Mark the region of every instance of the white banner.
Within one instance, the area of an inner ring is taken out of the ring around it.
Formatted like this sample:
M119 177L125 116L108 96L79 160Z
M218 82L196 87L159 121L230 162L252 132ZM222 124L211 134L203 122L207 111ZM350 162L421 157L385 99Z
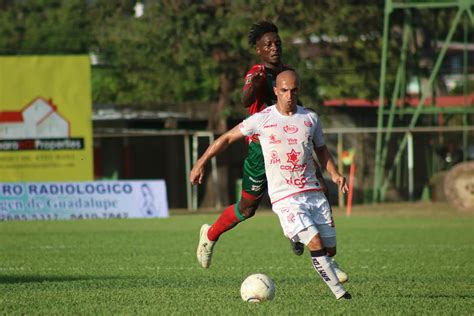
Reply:
M49 220L72 219L109 218L132 218L169 217L165 180L143 181L135 180L133 181L105 181L83 182L68 182L0 183L0 221L13 220Z

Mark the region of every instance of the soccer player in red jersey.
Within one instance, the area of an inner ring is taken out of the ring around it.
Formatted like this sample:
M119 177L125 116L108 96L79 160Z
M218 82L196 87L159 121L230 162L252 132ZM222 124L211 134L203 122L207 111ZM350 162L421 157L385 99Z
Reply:
M201 227L199 244L197 251L197 258L202 267L206 268L210 266L214 246L220 235L234 227L239 223L253 216L267 188L264 160L261 147L257 136L246 138L248 145L248 151L243 168L241 199L238 203L231 205L224 210L214 224L210 225L205 224ZM250 115L260 112L268 106L275 104L277 100L273 90L276 78L279 73L286 70L293 70L287 65L282 63L281 59L282 51L282 44L278 32L278 28L271 22L262 21L253 25L248 36L249 45L255 46L256 52L262 63L253 65L245 77L245 83L243 88L242 103L247 108ZM304 250L304 244L290 240L293 252L297 255L301 255ZM342 270L338 269L334 261L341 282L347 281L347 276ZM325 189L324 178L317 167L317 176L324 190ZM330 255L335 255L335 248L328 247Z

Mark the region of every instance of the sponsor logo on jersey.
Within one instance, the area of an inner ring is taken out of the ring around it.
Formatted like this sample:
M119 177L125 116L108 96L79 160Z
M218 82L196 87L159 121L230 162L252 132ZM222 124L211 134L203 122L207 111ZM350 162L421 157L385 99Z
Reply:
M267 180L266 179L258 180L253 178L249 176L249 179L254 183L263 183Z
M287 125L283 127L284 132L290 134L294 134L294 133L298 132L299 129L296 126L292 125Z
M272 134L269 136L270 140L269 143L272 144L280 144L281 142L281 140L278 140L274 134Z
M288 145L297 145L298 141L297 139L293 138L288 138L287 141L288 141Z
M278 151L273 150L271 153L270 165L271 164L279 164L281 161L277 152Z
M277 125L275 122L274 124L264 125L263 129L264 127L264 129L269 128L277 127Z
M280 169L283 170L288 170L293 172L302 171L306 170L307 164L305 163L301 165L297 164L291 165L280 165Z
M304 188L308 181L306 177L302 176L298 178L289 177L291 178L285 178L287 184L289 185L293 185L301 189L302 188Z
M310 127L314 126L313 125L313 123L309 121L304 121L305 126Z
M297 152L293 149L292 148L291 152L287 153L286 154L288 158L287 162L292 163L294 165L296 165L299 159L301 152Z

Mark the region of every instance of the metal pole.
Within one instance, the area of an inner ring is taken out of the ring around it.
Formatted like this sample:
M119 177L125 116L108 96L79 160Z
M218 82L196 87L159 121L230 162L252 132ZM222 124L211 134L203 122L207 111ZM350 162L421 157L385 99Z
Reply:
M465 16L463 21L464 29L464 44L463 61L464 89L464 108L468 109L467 108L468 104L467 105L468 83L468 52L467 48L468 40L468 18L469 17ZM468 155L468 133L465 128L463 131L463 161L467 161ZM468 118L467 111L463 114L462 119L463 123L463 127L467 127L468 123Z
M216 157L211 158L212 173L212 177L214 185L216 197L216 204L217 208L221 208L222 206L220 192L218 180L218 176L217 167ZM209 137L209 145L213 143L214 141L214 134L210 132Z
M386 72L387 62L388 38L388 32L390 15L392 10L392 5L391 0L386 0L385 4L384 17L383 37L382 52L382 57L380 77L379 96L379 101L377 125L378 130L377 134L376 143L376 148L375 152L376 154L375 163L374 178L372 202L374 203L378 201L380 189L380 185L383 177L382 172L383 166L381 162L381 158L382 134L381 128L383 127L383 113L385 93Z
M408 171L408 185L409 201L413 200L414 181L413 168L414 164L413 153L413 134L410 132L408 132L407 137L407 151Z
M191 169L190 153L189 142L189 135L184 135L184 143L185 163L185 168L186 172L185 179L186 186L187 200L187 208L189 212L192 208L192 185L188 179Z
M432 86L434 80L438 74L440 67L446 53L448 46L452 39L454 32L462 14L462 10L458 10L448 34L439 54L428 82L428 86ZM427 93L422 93L422 97L420 98L419 103L415 112L410 122L409 127L410 129L414 127L424 105L425 100L427 96Z
M342 160L343 148L343 137L342 133L338 133L337 136L337 145L338 165L338 172L343 175L343 164ZM341 210L343 209L345 203L344 202L344 194L338 190L338 205Z
M402 167L399 163L398 165L396 165L395 182L395 187L398 189L400 189L401 185L401 175ZM400 145L400 141L398 139L397 144L398 147Z
M353 191L354 186L355 170L355 155L353 155L351 161L350 169L349 182L348 200L347 203L346 215L348 218L351 214L352 207Z
M387 159L388 147L389 142L391 138L391 130L393 125L395 110L400 92L400 90L404 90L406 88L401 87L402 77L404 75L406 64L407 51L408 43L410 32L410 28L406 19L404 23L403 35L403 39L401 53L401 60L397 70L397 74L395 84L395 88L392 95L391 103L387 125L387 132L385 133L384 142L385 145L382 150L381 159L381 166L385 165ZM406 15L409 15L409 12L406 12Z
M192 138L193 158L193 165L196 163L198 154L198 138L196 134L194 134ZM195 212L197 210L198 206L198 185L194 186L192 191L193 195L192 204L192 208Z
M211 160L211 176L213 181L216 197L216 207L220 208L222 205L220 191L219 186L219 182L217 168L217 161L215 156ZM195 132L193 135L193 164L195 164L198 158L198 150L199 138L202 137L208 138L209 142L209 146L214 140L214 133L206 131L202 131L200 132ZM198 190L197 186L194 186L193 195L193 209L197 211L198 205Z
M448 45L451 41L455 30L459 22L463 10L459 9L454 19L453 23L451 27L444 43L439 54L428 82L428 85L431 86L434 80L438 73L441 64L444 58ZM385 193L388 187L389 182L393 174L394 170L394 165L400 162L401 155L402 149L406 146L407 140L407 134L405 134L402 140L401 146L399 148L396 154L393 165L383 183L381 187L381 195ZM422 111L427 94L425 90L425 92L423 92L415 112L412 118L408 127L410 130L414 127L421 112Z

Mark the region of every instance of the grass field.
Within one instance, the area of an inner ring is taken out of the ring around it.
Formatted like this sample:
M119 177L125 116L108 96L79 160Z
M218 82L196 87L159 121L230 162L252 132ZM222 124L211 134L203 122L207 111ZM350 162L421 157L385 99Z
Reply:
M354 297L351 301L336 301L312 267L308 254L296 258L290 251L288 242L283 236L276 216L269 212L260 211L256 216L223 236L217 245L212 267L206 271L198 266L195 253L199 229L202 223L214 221L218 214L175 215L168 219L138 220L93 220L46 222L0 222L0 314L232 314L300 314L474 314L474 219L472 215L449 210L449 206L400 204L395 206L357 207L350 219L336 214L338 234L338 262L351 275L346 287ZM245 303L240 298L240 284L247 275L257 272L268 274L276 282L277 292L274 301L258 304Z

